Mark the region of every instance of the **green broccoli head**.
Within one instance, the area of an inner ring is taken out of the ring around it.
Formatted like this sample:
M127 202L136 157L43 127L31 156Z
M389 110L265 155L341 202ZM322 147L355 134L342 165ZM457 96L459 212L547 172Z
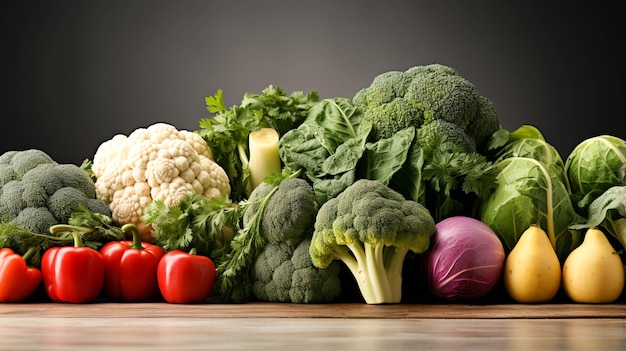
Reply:
M78 209L78 204L81 203L92 212L104 214L110 216L111 212L107 204L96 198L95 185L87 172L76 165L70 164L58 164L42 151L33 149L22 151L10 151L0 156L0 172L3 178L3 182L0 186L0 220L32 231L36 233L48 233L49 226L60 223L67 223L72 212ZM48 211L44 216L41 211Z
M322 303L334 301L341 293L341 282L339 277L340 269L339 263L335 262L326 269L321 269L313 266L309 253L310 240L308 237L295 246L284 243L268 243L256 259L253 271L253 294L258 301L273 302L312 303Z
M375 77L369 87L360 90L353 98L353 103L363 111L363 118L371 120L373 124L372 137L379 139L390 137L396 132L411 125L417 128L437 120L443 120L457 125L471 138L479 149L484 148L490 135L499 129L498 117L492 102L481 95L473 84L452 68L438 63L424 66L414 66L403 72L393 71L383 73Z
M435 223L433 218L425 207L417 202L406 199L401 195L379 181L364 179L359 179L336 197L323 204L318 211L309 252L315 267L324 268L335 260L342 260L353 274L366 303L396 303L401 301L402 270L407 252L424 253L430 245L430 239L435 233Z
M284 178L266 203L260 225L261 235L270 243L287 243L291 245L301 242L304 237L310 236L313 230L313 225L318 207L312 186L306 180L299 178ZM263 199L274 189L274 185L263 182L253 190L249 199L251 203L244 213L244 223L248 223L259 208L260 204L258 200Z

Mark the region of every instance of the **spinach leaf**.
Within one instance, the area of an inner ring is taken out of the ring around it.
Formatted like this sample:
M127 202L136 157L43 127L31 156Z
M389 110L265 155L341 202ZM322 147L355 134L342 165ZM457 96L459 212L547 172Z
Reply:
M298 128L289 131L279 140L279 154L285 166L293 170L303 169L305 175L312 184L318 201L321 204L338 194L354 182L356 175L356 167L365 154L367 140L371 130L371 122L362 120L360 112L349 99L338 97L323 100L310 109L308 116Z
M363 178L379 180L386 185L390 185L392 179L395 174L402 169L407 162L411 148L415 141L416 131L414 127L410 127L396 132L392 137L379 140L373 143L366 144L366 159L363 163L361 174ZM415 173L408 176L413 177Z

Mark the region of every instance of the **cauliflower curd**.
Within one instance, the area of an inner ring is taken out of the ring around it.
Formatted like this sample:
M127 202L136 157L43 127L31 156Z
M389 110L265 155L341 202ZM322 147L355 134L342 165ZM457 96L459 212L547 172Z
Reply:
M138 128L127 136L119 134L101 144L94 155L92 169L94 175L97 198L109 204L113 219L119 224L135 223L140 229L143 237L149 237L151 227L144 225L142 217L145 208L154 201L159 200L170 206L175 206L187 194L194 192L210 198L230 194L229 178L223 168L214 161L211 149L198 134L184 130L177 130L174 126L164 123L157 123L145 128Z

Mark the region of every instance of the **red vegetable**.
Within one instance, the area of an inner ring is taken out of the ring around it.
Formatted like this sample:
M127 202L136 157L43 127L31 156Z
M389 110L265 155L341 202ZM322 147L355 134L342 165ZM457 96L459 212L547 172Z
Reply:
M113 241L106 243L100 250L104 263L105 270L104 279L104 291L110 298L125 301L136 301L149 300L157 296L159 292L157 281L157 266L165 251L160 247L141 240L141 234L137 226L133 224L126 224L121 229L125 232L131 229L133 240Z
M51 233L56 233L64 231L71 231L74 238L74 246L53 247L45 251L42 257L41 268L45 290L49 297L56 302L84 303L93 301L98 298L101 292L104 280L104 262L100 252L92 248L83 246L80 231L85 228L62 225L51 226Z
M502 243L495 232L483 222L473 218L461 216L454 216L443 220L436 224L437 231L432 240L430 249L425 253L426 269L430 289L434 297L449 301L481 299L494 289L500 279L504 264L505 254Z
M0 251L0 302L20 302L31 296L41 283L42 279L41 271L35 267L28 267L25 258L29 254L30 250L26 253L24 257L16 253L11 248L2 248Z
M215 265L211 259L205 256L195 254L193 250L189 253L179 250L173 250L166 253L161 259L158 265L157 270L158 285L163 298L170 303L199 303L207 299L216 280L216 269Z

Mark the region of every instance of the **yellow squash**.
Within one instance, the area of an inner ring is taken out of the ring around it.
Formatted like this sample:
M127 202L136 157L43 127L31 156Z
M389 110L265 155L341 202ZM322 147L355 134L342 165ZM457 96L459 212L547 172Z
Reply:
M506 291L513 300L523 303L542 303L553 299L560 289L561 281L561 265L556 253L549 240L545 231L538 226L532 225L522 233L518 241L506 258L503 273L503 280Z
M575 302L586 303L609 303L617 300L620 296L624 287L625 278L624 267L620 257L603 232L595 228L589 228L586 233L582 243L568 255L563 266L562 279L564 291L569 298Z

